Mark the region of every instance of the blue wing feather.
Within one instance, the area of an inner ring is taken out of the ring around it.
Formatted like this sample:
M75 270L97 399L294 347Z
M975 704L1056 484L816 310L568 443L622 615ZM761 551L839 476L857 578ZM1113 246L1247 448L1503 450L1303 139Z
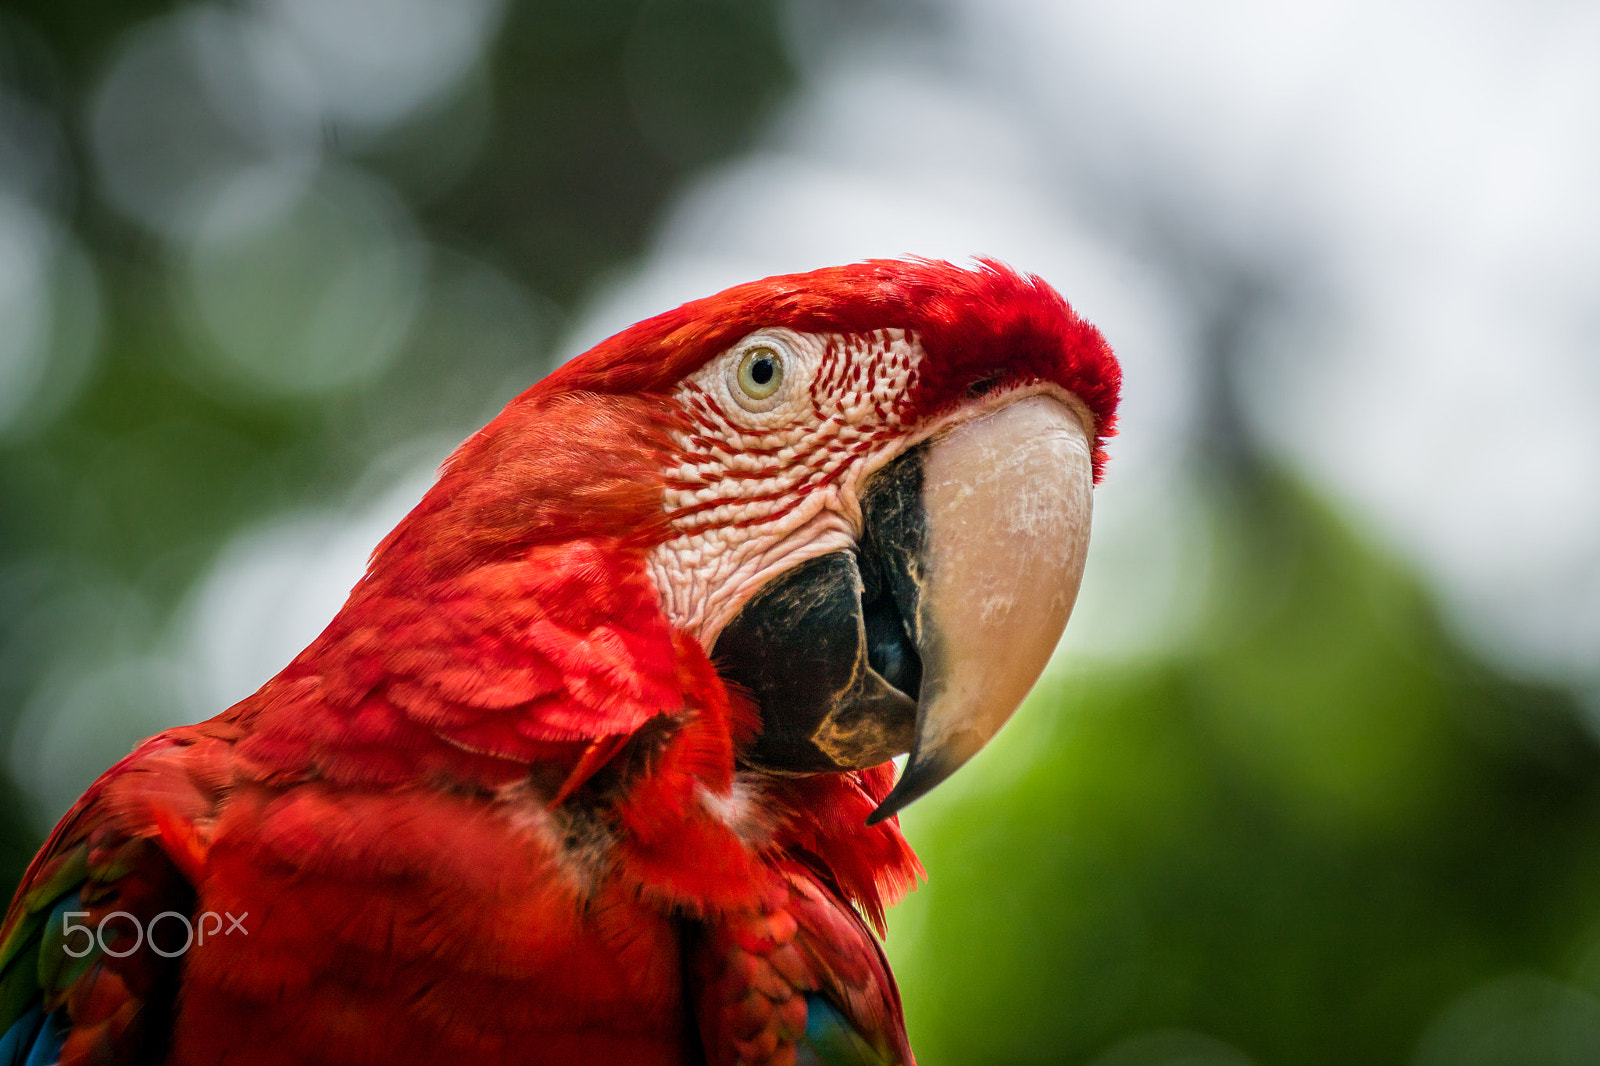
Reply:
M807 1016L806 1032L796 1045L796 1066L888 1066L886 1060L875 1051L848 1020L822 994L806 994Z
M58 1026L56 1014L45 1014L40 1003L36 1003L17 1020L0 1039L0 1066L51 1066L59 1060L65 1034Z

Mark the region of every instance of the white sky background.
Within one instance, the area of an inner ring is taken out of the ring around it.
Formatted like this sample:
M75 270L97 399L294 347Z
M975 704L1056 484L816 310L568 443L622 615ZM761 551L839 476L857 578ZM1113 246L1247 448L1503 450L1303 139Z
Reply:
M1181 642L1203 596L1210 537L1203 483L1194 477L1201 334L1218 285L1240 275L1266 282L1276 298L1244 363L1246 414L1273 450L1430 578L1462 633L1503 669L1577 685L1600 685L1600 61L1600 7L1554 3L1457 4L1364 0L1317 4L947 0L929 25L822 45L794 6L805 84L749 153L695 179L673 201L643 262L600 287L566 343L570 354L641 317L748 278L882 254L993 255L1047 278L1108 335L1128 373L1123 432L1097 503L1094 555L1065 653L1086 658L1154 654ZM380 371L404 336L384 337L332 370L319 360L329 344L416 301L422 240L378 179L319 158L317 115L380 131L471 73L499 5L406 0L393 47L367 49L361 26L378 0L276 1L229 9L204 5L131 34L93 101L100 183L116 203L176 249L173 285L218 387L304 394ZM241 532L165 634L152 643L146 625L120 622L94 663L62 663L23 713L11 764L51 818L132 741L171 721L105 720L108 693L155 686L199 719L255 689L325 624L376 542L426 484L415 473L346 507ZM60 305L93 303L91 283L70 283L74 251L28 189L0 199L0 306L51 290ZM182 127L153 126L144 137L203 135L208 150L119 156L119 115L165 115L162 92L193 103ZM0 352L0 377L29 381L52 344L43 311ZM212 325L243 317L286 331L274 340L304 358L266 365L253 341ZM406 92L383 98L339 74L356 61L393 65L386 79ZM300 263L328 273L300 291L258 283ZM234 212L240 189L280 189L259 218ZM88 597L103 616L140 619L139 608L101 590ZM293 331L333 307L348 317L302 335ZM282 291L285 305L234 305ZM240 100L279 102L252 112Z
M1083 203L1176 226L1203 255L1287 287L1289 310L1263 326L1244 378L1250 418L1274 448L1431 578L1463 634L1493 662L1516 673L1593 686L1600 678L1600 62L1600 8L1592 4L1394 2L1069 4L1035 0L955 4L962 60L986 88L1012 101L1056 155L1057 173Z

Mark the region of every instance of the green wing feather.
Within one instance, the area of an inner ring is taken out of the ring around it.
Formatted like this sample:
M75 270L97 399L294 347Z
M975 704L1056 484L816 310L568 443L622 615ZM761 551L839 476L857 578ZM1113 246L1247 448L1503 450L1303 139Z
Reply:
M98 947L76 960L60 949L64 932L63 913L80 907L80 888L88 876L88 848L86 843L52 858L25 891L14 902L12 917L0 943L0 1033L4 1033L23 1015L42 992L47 1000L56 996L91 966L99 954Z

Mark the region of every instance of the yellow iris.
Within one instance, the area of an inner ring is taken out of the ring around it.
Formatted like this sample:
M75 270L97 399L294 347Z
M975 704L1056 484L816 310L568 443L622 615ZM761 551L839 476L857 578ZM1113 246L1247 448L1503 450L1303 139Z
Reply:
M744 354L739 366L737 378L740 389L752 399L759 400L766 399L775 393L782 383L784 370L782 357L774 348L760 346L752 348Z

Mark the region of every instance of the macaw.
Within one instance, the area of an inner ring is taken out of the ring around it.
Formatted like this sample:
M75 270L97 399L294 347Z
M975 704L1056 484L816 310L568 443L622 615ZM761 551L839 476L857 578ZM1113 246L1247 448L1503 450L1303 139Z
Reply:
M872 261L750 282L643 321L571 361L519 396L448 459L420 504L381 542L338 616L282 673L218 717L151 737L97 780L60 822L26 873L0 931L0 1063L347 1064L472 1062L682 1064L912 1064L894 980L880 945L884 912L921 875L896 813L952 773L998 730L1037 679L1067 620L1082 574L1092 503L1118 401L1120 370L1103 337L1042 280L983 259L970 266L913 259Z

